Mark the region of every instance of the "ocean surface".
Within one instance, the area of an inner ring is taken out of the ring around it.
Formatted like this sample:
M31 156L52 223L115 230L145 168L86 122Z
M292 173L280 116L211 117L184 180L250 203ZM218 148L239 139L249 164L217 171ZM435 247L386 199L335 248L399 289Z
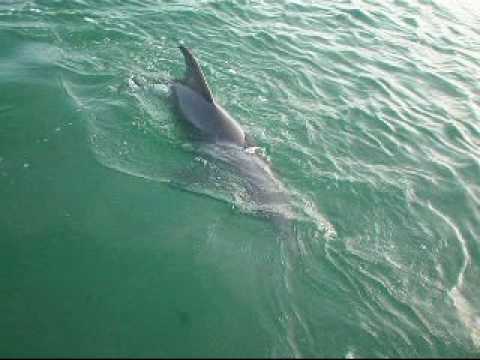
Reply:
M5 357L207 357L480 357L480 2L473 0L343 0L339 1L157 0L1 0L0 5L0 356ZM182 78L185 66L178 44L190 47L201 63L214 96L256 142L257 148L289 195L290 214L280 227L247 196L241 175L218 156L211 156L194 145L174 106L165 80Z

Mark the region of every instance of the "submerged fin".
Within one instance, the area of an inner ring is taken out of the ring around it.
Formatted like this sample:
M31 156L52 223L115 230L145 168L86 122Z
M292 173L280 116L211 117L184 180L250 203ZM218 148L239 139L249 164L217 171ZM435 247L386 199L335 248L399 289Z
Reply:
M198 93L203 97L209 102L213 103L213 97L200 66L192 54L191 51L182 45L179 46L185 59L186 69L185 78L184 76L183 82Z

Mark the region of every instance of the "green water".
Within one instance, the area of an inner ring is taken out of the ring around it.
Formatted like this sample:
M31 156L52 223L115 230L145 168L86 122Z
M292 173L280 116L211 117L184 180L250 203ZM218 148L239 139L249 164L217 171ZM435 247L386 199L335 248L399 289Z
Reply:
M0 1L0 356L235 357L321 356L326 357L480 357L480 4L473 0L349 1L125 1L113 0L31 1ZM185 69L177 44L182 41L199 57L215 97L256 140L290 195L295 214L287 232L281 231L242 197L241 183L221 165L195 152L171 104L167 86L147 81L150 77L179 78ZM132 79L145 79L146 86L138 87Z

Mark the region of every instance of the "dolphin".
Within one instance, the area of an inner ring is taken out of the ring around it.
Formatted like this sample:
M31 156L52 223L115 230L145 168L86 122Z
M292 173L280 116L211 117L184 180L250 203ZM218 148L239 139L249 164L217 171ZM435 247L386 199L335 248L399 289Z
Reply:
M204 74L198 62L190 50L180 44L179 48L185 60L186 71L182 79L169 82L178 109L184 120L195 128L210 146L205 148L204 152L210 157L224 162L232 167L245 179L247 190L262 212L270 214L276 213L276 218L280 212L282 219L287 213L291 214L287 192L284 186L277 178L270 168L269 163L264 157L257 154L251 140L239 124L215 99L209 87Z

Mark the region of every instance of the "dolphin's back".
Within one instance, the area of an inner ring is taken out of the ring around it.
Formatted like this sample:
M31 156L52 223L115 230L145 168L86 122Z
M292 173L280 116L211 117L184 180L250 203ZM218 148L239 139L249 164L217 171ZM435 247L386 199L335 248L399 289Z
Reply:
M200 66L189 50L182 46L179 46L185 59L186 70L184 79L173 83L172 88L178 107L184 118L204 135L208 137L211 142L225 142L245 146L245 133L237 122L220 106L215 102L202 71Z
M231 118L225 110L215 103L211 103L207 101L195 91L189 87L180 83L174 83L172 88L179 110L185 119L211 141L217 143L225 142L245 146L245 134L237 122Z

